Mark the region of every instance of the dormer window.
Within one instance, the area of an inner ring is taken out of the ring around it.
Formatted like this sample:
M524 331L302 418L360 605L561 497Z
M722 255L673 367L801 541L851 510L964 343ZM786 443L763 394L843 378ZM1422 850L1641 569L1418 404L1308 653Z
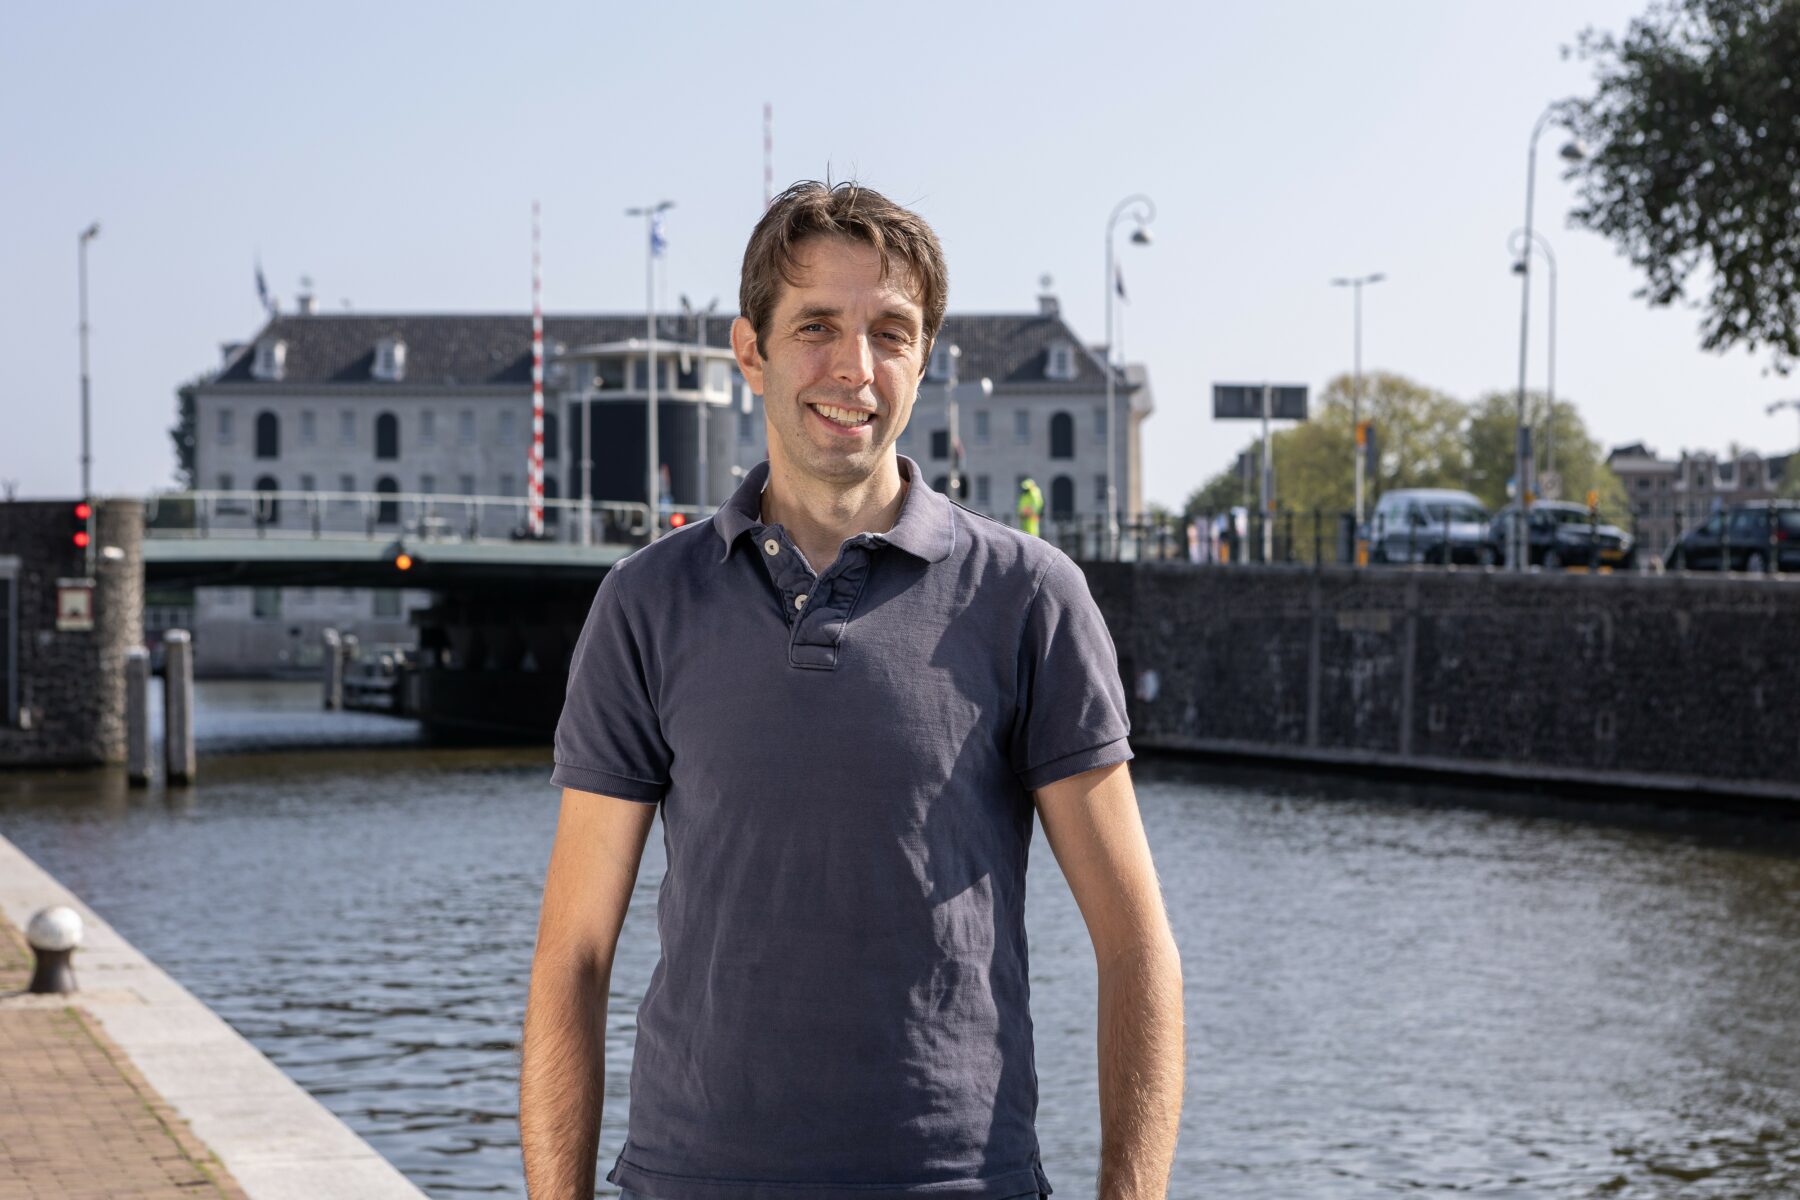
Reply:
M1076 363L1073 345L1060 341L1052 344L1049 348L1046 362L1045 373L1048 379L1060 381L1073 381L1076 377Z
M953 357L950 344L941 340L934 345L928 364L926 375L927 380L933 382L946 382L950 377Z
M254 378L267 381L279 381L284 378L287 343L281 339L267 338L259 341L256 345L251 366L251 373Z
M386 336L378 340L371 372L373 379L391 382L399 382L405 377L406 343L397 336Z

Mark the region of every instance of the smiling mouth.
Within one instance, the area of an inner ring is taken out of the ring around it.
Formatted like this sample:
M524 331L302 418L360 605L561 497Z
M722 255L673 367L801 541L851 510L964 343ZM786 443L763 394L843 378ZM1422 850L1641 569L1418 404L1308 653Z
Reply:
M856 430L864 427L876 419L875 414L867 410L851 409L821 404L808 404L809 408L831 424L846 430Z

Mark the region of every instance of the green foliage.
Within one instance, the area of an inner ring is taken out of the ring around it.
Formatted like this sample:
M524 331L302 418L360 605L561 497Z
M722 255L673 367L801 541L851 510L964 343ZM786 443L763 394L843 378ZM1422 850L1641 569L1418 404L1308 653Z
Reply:
M1703 346L1709 350L1770 348L1774 370L1786 374L1800 356L1800 112L1800 0L1659 0L1620 37L1588 30L1579 39L1578 54L1595 65L1597 90L1567 109L1570 125L1592 152L1570 175L1580 180L1581 200L1570 219L1608 237L1644 274L1647 284L1638 292L1656 306L1689 299L1702 313ZM1690 286L1711 288L1704 299L1689 297Z
M201 380L195 380L178 388L177 422L169 430L176 454L177 464L174 477L188 490L196 489L197 385Z
M1554 470L1561 483L1556 498L1584 504L1589 490L1600 492L1602 511L1613 518L1630 516L1624 487L1604 461L1603 448L1589 433L1574 403L1560 398L1556 404L1553 434ZM1513 475L1517 403L1516 391L1488 393L1471 405L1468 438L1471 463L1467 488L1492 510L1507 502L1507 482ZM1528 390L1526 398L1526 418L1531 427L1540 481L1547 466L1546 395Z

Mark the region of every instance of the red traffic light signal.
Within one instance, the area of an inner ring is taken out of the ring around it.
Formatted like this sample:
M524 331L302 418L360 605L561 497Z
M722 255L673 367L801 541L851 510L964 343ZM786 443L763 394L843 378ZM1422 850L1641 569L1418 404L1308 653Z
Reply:
M685 514L677 512L671 514L669 519L671 528L679 528L685 525L687 519Z
M92 515L91 505L87 501L76 502L73 508L73 515L80 525L72 534L72 542L75 547L81 549L86 549L90 543L90 536L87 527Z

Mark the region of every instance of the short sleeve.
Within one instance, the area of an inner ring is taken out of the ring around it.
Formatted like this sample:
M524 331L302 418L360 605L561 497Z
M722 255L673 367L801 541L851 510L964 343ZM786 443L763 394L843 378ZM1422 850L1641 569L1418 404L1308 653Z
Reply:
M1080 569L1062 552L1053 550L1029 609L1019 651L1019 698L1011 744L1012 766L1026 789L1034 790L1077 773L1130 760L1132 756L1128 741L1129 724L1114 644Z
M616 565L603 579L575 647L570 664L564 704L555 733L551 783L579 790L649 803L658 803L666 792L672 754L662 735L644 655L621 600L621 571Z

